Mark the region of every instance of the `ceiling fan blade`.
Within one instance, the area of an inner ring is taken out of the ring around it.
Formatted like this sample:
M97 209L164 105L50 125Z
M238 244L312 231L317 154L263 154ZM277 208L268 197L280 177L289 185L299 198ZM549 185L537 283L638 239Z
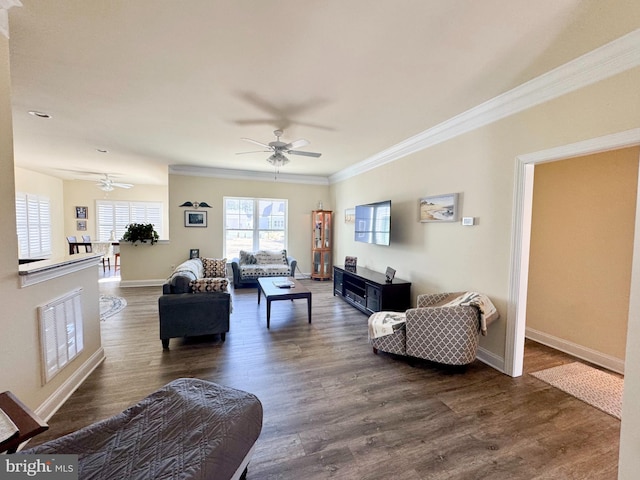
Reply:
M287 151L288 154L300 155L303 156L316 157L316 158L321 156L321 153L310 152L291 150Z
M271 150L259 150L261 151L256 151L240 152L236 152L236 155L248 154L257 153L270 153L273 151Z
M307 140L302 138L295 141L291 142L284 147L288 150L291 149L295 149L303 147L310 144L308 143L311 143Z
M250 142L261 146L267 148L271 149L271 147L267 144L257 141L247 138L241 138L242 140Z
M134 186L133 184L121 183L116 182L112 182L111 185L116 187L128 189L128 188L132 188Z

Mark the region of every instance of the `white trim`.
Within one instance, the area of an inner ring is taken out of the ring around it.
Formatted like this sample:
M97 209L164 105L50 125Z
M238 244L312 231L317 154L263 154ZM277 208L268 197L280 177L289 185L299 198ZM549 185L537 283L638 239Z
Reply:
M640 29L636 29L628 34L598 48L508 91L376 154L356 164L346 168L330 176L328 181L332 184L340 182L406 156L417 152L522 111L636 67L640 65Z
M0 0L0 33L8 39L9 37L9 31L8 10L15 6L21 7L23 6L20 0Z
M329 185L328 177L305 175L299 175L283 173L275 174L271 172L244 171L240 170L178 165L169 165L169 174L192 176L200 176L240 180L267 181L275 181L283 183L311 184L318 185Z
M593 364L601 366L617 373L624 374L624 367L625 363L624 359L620 359L586 347L582 346L555 336L533 329L526 327L526 337L537 342L548 346L576 357L587 361Z
M640 128L629 130L537 152L516 156L513 217L512 222L510 284L505 351L505 373L514 377L522 375L524 352L524 342L526 318L527 281L529 270L529 244L531 225L534 165L542 163L628 147L640 144ZM640 286L631 284L631 291ZM640 225L636 224L635 231L640 231ZM640 197L640 188L637 193Z
M89 268L97 266L103 255L99 254L76 254L75 258L67 257L62 262L60 259L36 261L19 266L19 275L21 288L47 281Z
M127 281L123 280L120 281L120 288L141 287L154 287L161 286L168 281L165 279L145 279L141 280L131 280Z
M63 383L35 410L35 413L47 422L55 413L87 378L105 359L105 353L103 347L101 347L92 355Z
M504 373L504 366L505 368L504 358L500 357L486 349L482 347L478 347L477 355L476 358L480 361L503 373Z

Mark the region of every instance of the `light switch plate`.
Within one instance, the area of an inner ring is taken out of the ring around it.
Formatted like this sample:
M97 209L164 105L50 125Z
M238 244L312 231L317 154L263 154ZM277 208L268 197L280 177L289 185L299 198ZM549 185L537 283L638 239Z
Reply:
M462 225L467 226L471 226L475 224L475 218L473 217L463 217L462 220Z

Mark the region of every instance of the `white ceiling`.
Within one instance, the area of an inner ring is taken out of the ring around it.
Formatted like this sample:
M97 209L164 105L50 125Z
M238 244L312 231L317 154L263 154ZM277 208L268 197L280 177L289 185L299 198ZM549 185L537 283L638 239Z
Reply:
M9 10L15 162L18 166L66 178L89 178L71 171L115 174L113 179L138 184L166 184L168 164L272 172L265 153L235 155L261 149L240 139L245 136L266 143L275 140L272 131L284 128L284 140L307 139L311 142L304 150L323 153L319 159L294 155L281 172L323 176L334 174L520 84L541 73L539 59L557 44L557 39L575 19L580 0L182 0L22 0L23 7ZM43 119L27 114L31 110L49 113L52 119Z

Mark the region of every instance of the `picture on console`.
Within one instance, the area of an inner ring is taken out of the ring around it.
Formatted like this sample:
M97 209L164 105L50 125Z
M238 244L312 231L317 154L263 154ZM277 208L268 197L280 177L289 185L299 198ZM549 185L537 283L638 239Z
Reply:
M357 267L357 257L351 256L346 256L345 259L345 269L351 270L355 270Z

